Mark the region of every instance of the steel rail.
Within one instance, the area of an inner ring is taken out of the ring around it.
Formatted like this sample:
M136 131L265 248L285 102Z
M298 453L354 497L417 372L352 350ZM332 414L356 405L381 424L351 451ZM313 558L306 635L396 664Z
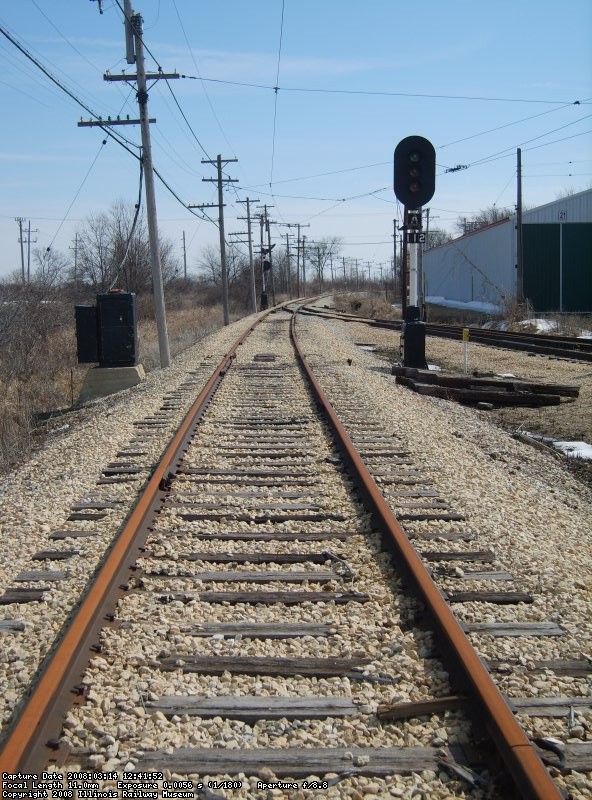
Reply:
M478 714L483 713L485 726L512 777L521 797L531 800L560 800L561 795L535 751L458 622L377 486L307 361L296 334L296 312L291 319L291 337L301 365L307 376L316 398L337 436L343 453L354 473L361 489L374 513L375 521L386 536L397 557L397 566L403 568L430 612L431 619L452 658L455 675L463 691L467 691L478 705Z
M451 325L436 323L426 323L426 333L431 336L458 340L462 339L464 327L469 329L470 341L484 345L556 357L582 361L592 361L592 340L575 337L534 334L523 331L510 332L484 329L471 326ZM364 324L372 327L400 331L402 326L402 321L365 318L343 312L335 312L322 309L304 309L302 313Z
M115 605L120 581L128 575L130 556L139 552L148 531L138 538L152 510L156 510L165 494L162 487L170 471L179 460L215 390L236 355L236 351L254 329L272 310L258 318L232 345L192 405L170 442L133 509L123 525L106 558L96 574L92 584L52 653L46 660L37 683L21 710L0 753L0 774L21 772L41 774L51 759L52 745L60 734L63 713L72 705L74 695L64 696L63 686L67 686L75 695L75 687L81 678L106 616Z

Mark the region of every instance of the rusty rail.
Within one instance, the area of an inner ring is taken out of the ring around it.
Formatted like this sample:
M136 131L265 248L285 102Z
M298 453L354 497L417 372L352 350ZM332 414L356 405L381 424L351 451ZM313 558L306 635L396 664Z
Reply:
M63 691L63 686L69 686L74 691L92 654L91 647L98 642L98 633L107 616L115 606L121 591L118 587L127 575L129 563L142 546L147 534L139 535L149 518L151 511L157 508L164 493L161 487L169 472L180 459L182 450L191 438L205 408L235 356L237 350L258 323L268 315L264 313L236 340L214 372L186 415L121 530L87 593L64 634L44 666L39 680L23 707L0 753L0 776L4 772L13 774L18 771L41 774L56 748L49 744L59 737L63 715L73 702L73 695L67 696Z
M291 336L300 361L313 389L314 393L337 437L342 449L373 512L377 525L387 537L397 557L397 567L404 569L430 613L431 620L451 656L449 667L454 668L459 686L475 700L486 727L513 779L520 796L532 800L560 800L561 795L522 729L459 624L378 488L306 360L296 333L296 313L291 320Z
M263 315L235 342L195 401L169 445L112 547L96 578L51 657L45 665L40 679L20 713L0 755L0 772L41 772L51 759L50 741L59 735L63 711L71 704L73 698L64 698L62 689L64 685L74 688L81 676L106 615L115 605L119 593L118 585L127 573L129 562L141 547L146 534L138 535L164 495L163 482L178 461L213 393L235 356L236 350L248 336ZM344 453L370 502L379 525L389 536L402 567L406 569L431 611L434 623L453 653L459 679L464 689L477 699L483 711L486 726L509 770L522 797L538 800L557 800L561 797L544 767L487 672L378 489L307 363L297 340L294 314L291 326L291 334L301 363L316 396L341 442Z

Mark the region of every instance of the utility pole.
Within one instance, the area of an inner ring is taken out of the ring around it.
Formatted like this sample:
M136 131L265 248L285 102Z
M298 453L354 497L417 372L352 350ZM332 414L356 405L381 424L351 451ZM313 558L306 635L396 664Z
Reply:
M170 365L170 353L167 328L158 230L154 179L148 111L148 94L146 86L146 75L142 34L142 17L138 14L133 14L130 19L134 37L137 74L137 98L139 107L146 196L147 216L151 255L152 278L161 367L165 368Z
M20 244L21 256L21 262L22 280L23 286L25 283L25 275L24 254L24 250L23 246L24 242L23 237L23 226L24 218L18 217L15 220L19 227L19 236L18 240Z
M74 254L74 287L77 288L77 279L78 269L77 271L78 263L78 233L75 233L74 247L70 247L69 249L73 250Z
M306 240L306 236L302 235L302 291L304 296L306 296L306 281L305 264L306 244L305 246Z
M269 218L267 209L275 207L265 204L263 207L263 213L258 214L260 221L260 239L261 257L262 279L262 293L265 294L267 289L267 282L265 278L265 272L269 270L269 285L271 289L272 299L272 304L275 305L275 295L274 278L272 264L272 251L275 246L271 244L270 223L272 223ZM267 248L264 247L264 238L263 233L264 227L267 234ZM268 255L269 260L265 261L265 255ZM267 263L267 269L265 266Z
M31 233L32 235L31 227L31 221L29 220L28 224L27 247L27 283L30 283L30 271L31 249ZM37 229L32 232L37 234L38 230ZM35 238L34 243L38 242Z
M300 227L311 227L308 225L303 225L299 223L278 223L279 227L298 228L297 242L296 265L296 293L299 297L300 289L299 259L300 249ZM290 262L290 260L288 256L288 292L291 298Z
M202 181L207 182L216 182L218 186L219 231L220 243L220 250L222 277L222 292L224 324L225 326L229 324L228 274L227 270L225 244L224 228L223 201L223 183L238 182L238 179L228 178L222 178L222 167L228 163L237 162L237 158L225 159L219 154L214 162L213 160L202 159L201 164L211 164L217 166L217 179L203 178Z
M291 267L290 258L290 253L289 232L286 232L286 257L287 261L286 284L287 292L290 299L291 299L291 294L290 271Z
M251 278L251 295L252 313L257 313L256 280L253 254L252 239L252 230L251 226L252 222L250 211L250 202L258 202L258 200L252 200L247 197L246 200L239 200L238 202L246 204L247 216L239 219L247 221L248 237L249 259Z
M142 21L141 15L132 10L131 0L124 0L126 59L127 63L136 65L136 75L113 75L106 73L103 79L107 81L136 81L140 120L94 120L87 122L79 122L77 126L98 126L102 127L119 125L140 124L142 145L142 160L144 175L148 230L149 236L155 314L158 336L161 367L165 368L170 365L170 352L168 338L156 207L154 174L149 125L157 120L148 116L148 101L147 80L170 79L180 78L178 73L168 74L161 72L147 74L145 67Z
M184 275L184 279L186 282L187 278L187 263L186 244L185 231L182 232L183 250Z
M276 304L275 296L274 273L272 263L272 248L270 230L270 221L267 212L268 205L264 205L265 213L265 223L267 235L268 247L269 253L270 273L270 277L272 296L272 306Z
M524 276L523 253L523 238L522 215L522 171L521 148L517 148L517 234L516 238L517 246L517 302L521 305L524 301Z

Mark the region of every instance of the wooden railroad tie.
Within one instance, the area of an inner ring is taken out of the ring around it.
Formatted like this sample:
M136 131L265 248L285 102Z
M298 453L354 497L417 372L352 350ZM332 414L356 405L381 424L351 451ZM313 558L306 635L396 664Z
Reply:
M424 370L398 366L393 366L392 374L396 375L396 382L420 394L433 396L465 403L477 403L482 402L491 403L497 406L525 406L536 407L544 405L560 405L562 397L574 399L579 395L579 386L537 382L470 375L451 374L429 370Z
M368 670L371 659L330 657L324 658L304 658L255 656L251 657L243 656L196 656L189 654L177 653L146 663L167 672L180 670L184 673L198 673L206 675L221 675L225 673L259 676L292 677L296 676L322 678L347 678L348 680L363 681L388 685L394 680L393 676L381 674Z
M181 774L220 775L244 773L248 775L258 775L263 769L270 769L276 777L304 778L312 775L323 776L329 773L341 774L346 773L369 776L418 773L427 769L437 772L445 759L454 765L455 761L450 748L414 747L385 747L373 748L351 747L332 748L304 747L237 749L215 748L178 748L172 752L158 751L146 753L137 760L136 770L166 769Z

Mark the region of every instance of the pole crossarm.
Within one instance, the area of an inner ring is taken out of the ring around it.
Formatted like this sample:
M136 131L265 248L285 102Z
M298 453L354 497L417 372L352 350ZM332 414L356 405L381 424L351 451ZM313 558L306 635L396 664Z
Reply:
M191 204L187 205L187 208L190 209L196 208L200 209L209 208L217 208L219 207L217 203L205 203L203 204Z
M219 161L221 165L229 163L238 162L238 158L230 158L224 159L220 158L219 160L203 159L201 161L202 164L209 164L217 166Z
M118 81L128 82L129 81L136 81L138 76L136 75L123 73L121 74L113 75L109 73L105 73L103 77L104 80L113 82ZM145 76L146 81L164 79L168 80L181 78L178 73L164 73L160 72L158 73L146 73Z
M259 199L254 200L248 197L243 200L238 200L239 203L246 205L247 216L238 218L239 220L247 222L247 241L249 256L249 263L251 283L251 304L253 313L257 313L256 279L253 255L252 223L251 210L251 203L258 203ZM240 241L244 244L246 242Z
M123 120L119 119L113 120L109 118L106 120L98 119L100 120L87 120L89 121L80 120L77 124L78 127L102 127L122 125L132 125L141 124L141 119L125 119ZM150 118L146 121L150 123L155 123L157 118Z
M200 163L214 165L217 169L217 178L202 178L202 182L211 182L217 184L218 194L218 221L220 244L220 252L222 287L222 295L223 315L224 325L226 326L230 323L229 310L229 297L228 274L226 259L226 244L224 230L224 218L223 209L225 205L223 202L223 185L226 183L238 182L238 179L230 178L223 178L222 173L222 169L225 164L239 161L235 158L224 159L219 153L215 160L209 159L202 159ZM203 204L201 208L214 207L214 204Z

